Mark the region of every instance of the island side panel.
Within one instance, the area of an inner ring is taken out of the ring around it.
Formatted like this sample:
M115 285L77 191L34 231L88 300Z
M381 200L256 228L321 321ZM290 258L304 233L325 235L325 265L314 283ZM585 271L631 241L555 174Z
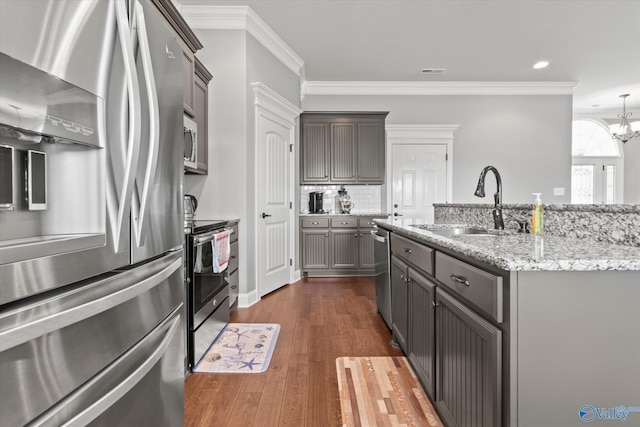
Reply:
M549 425L582 427L585 423L578 412L585 404L595 408L640 406L640 271L616 271L592 272L517 272L517 388L518 426ZM626 425L640 425L640 413L629 413ZM604 421L596 416L593 420L597 424Z

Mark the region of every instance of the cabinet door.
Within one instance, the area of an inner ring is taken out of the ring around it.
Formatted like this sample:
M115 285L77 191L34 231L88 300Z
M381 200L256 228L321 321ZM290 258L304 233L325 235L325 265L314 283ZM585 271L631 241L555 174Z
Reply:
M197 162L197 169L204 174L206 174L208 167L208 89L207 82L198 76L196 75L194 79L194 92L195 120L197 124L197 135L196 148L197 152L196 156Z
M373 237L370 232L373 229L369 228L360 228L359 231L359 268L364 269L374 269L376 266L374 255L374 242Z
M357 132L357 181L365 183L383 183L385 178L385 134L384 119L378 122L364 122L358 123Z
M193 55L183 51L183 106L185 111L189 116L194 117L195 113L194 96L194 59Z
M407 265L394 256L391 257L391 290L392 312L392 330L394 338L405 353L407 353L408 321L408 290L407 279L408 269Z
M436 399L435 404L446 425L466 427L490 427L502 425L501 418L501 401L502 397L501 382L501 369L502 334L499 329L472 311L452 296L438 288L436 292Z
M341 229L339 230L331 229L331 241L332 257L331 268L336 269L353 269L358 267L358 244L359 242L357 229Z
M356 123L335 122L331 124L331 181L338 183L356 182L356 171L357 167L356 150Z
M329 229L313 229L311 230L302 230L302 241L301 245L302 251L302 268L311 269L329 269Z
M433 401L435 397L434 391L435 355L435 313L434 309L435 295L435 284L425 276L409 267L409 316L410 320L408 344L409 350L409 358L428 395Z
M330 133L328 121L325 123L302 123L301 154L301 168L302 174L301 179L302 183L316 183L329 181L329 163Z

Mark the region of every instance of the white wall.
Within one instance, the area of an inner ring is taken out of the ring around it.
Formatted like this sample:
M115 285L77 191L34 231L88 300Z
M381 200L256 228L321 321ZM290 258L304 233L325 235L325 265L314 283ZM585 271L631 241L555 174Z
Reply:
M543 192L543 203L568 203L570 198L572 96L306 96L302 103L304 111L389 111L386 124L460 124L454 135L453 150L453 203L493 203L491 196L495 190L495 182L492 176L488 178L486 190L487 197L481 200L473 195L480 172L484 166L493 165L500 171L503 183L503 203L530 203L532 199L531 192ZM565 187L565 196L553 196L553 187Z
M213 75L209 88L209 172L207 176L185 175L184 194L193 194L199 199L196 219L222 219L239 218L239 282L240 297L255 296L256 287L256 236L255 223L257 216L255 201L255 113L254 96L251 83L260 82L274 90L294 104L299 105L300 92L298 75L285 66L251 35L244 30L196 30L196 34L205 47L196 55Z
M640 203L640 137L635 137L627 142L623 147L624 153L624 203Z

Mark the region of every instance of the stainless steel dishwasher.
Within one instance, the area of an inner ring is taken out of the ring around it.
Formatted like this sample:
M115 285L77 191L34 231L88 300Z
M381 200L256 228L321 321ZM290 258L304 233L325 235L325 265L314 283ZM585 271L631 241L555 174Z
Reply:
M392 321L391 308L390 269L390 246L389 231L376 227L371 232L374 242L375 275L376 301L378 311L381 315L390 330Z

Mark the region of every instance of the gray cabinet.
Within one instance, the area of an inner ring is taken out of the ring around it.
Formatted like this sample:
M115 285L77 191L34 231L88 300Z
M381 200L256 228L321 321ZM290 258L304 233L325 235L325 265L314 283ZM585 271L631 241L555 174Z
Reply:
M501 373L502 331L475 313L450 294L438 288L436 294L436 395L435 406L447 426L490 427L501 425L502 405Z
M330 167L331 171L330 178L330 182L343 183L355 183L357 180L357 160L356 123L350 122L330 122L331 130L331 138Z
M212 75L196 57L195 59L194 75L192 79L194 116L194 120L197 124L196 157L195 155L197 167L185 167L185 172L206 175L208 171L208 85L212 78ZM185 85L185 91L189 90Z
M434 309L436 284L426 276L409 267L409 290L408 294L409 316L409 352L408 356L431 401L435 401L435 313Z
M195 67L194 66L194 56L192 52L186 51L183 54L183 105L185 113L192 117L195 117L195 107L194 84Z
M408 299L409 295L408 290L408 266L397 257L394 254L391 258L390 274L391 278L391 292L392 328L393 338L404 352L408 353L407 343L408 341L408 322L409 314Z
M374 224L373 217L335 216L312 216L301 218L301 263L303 276L340 276L359 275L370 276L374 275L376 266L373 251L373 239L370 232Z
M301 180L303 184L324 183L329 182L329 176L330 128L328 122L314 122L308 123L301 119L301 127L302 131L301 140L301 151L302 155L301 162Z
M331 229L331 249L332 247L331 266L332 269L353 269L358 268L358 228L353 228L351 229Z
M357 129L357 174L356 181L362 183L384 183L385 177L385 130L384 121L377 121L373 122L359 122ZM382 146L379 142L382 141Z
M385 162L386 154L384 123L387 112L336 113L316 112L306 112L301 115L301 184L328 183L344 184L346 183L383 184L385 179Z
M302 229L301 234L302 264L302 269L319 269L324 270L329 269L329 229L313 229Z

